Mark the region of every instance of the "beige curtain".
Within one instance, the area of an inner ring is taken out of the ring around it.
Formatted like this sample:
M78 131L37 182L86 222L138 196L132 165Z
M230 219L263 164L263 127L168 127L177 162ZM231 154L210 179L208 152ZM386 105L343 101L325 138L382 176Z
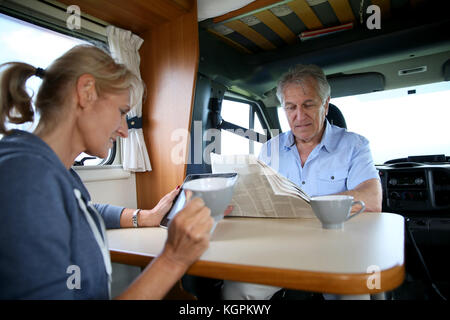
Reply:
M129 31L112 26L107 26L107 34L110 50L113 57L119 62L125 64L140 80L140 60L139 49L143 42L141 38ZM146 146L144 139L142 128L129 128L129 137L126 139L122 139L122 145L121 152L123 168L128 171L137 172L151 171L152 169ZM143 88L138 88L130 98L131 104L135 107L127 114L128 118L142 117L142 106Z

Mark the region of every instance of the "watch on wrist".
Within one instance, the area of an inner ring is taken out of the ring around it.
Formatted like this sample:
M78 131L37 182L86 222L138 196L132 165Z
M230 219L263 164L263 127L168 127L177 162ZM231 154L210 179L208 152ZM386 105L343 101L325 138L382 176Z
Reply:
M138 226L138 214L141 210L142 209L138 209L133 212L132 219L133 227L137 228Z

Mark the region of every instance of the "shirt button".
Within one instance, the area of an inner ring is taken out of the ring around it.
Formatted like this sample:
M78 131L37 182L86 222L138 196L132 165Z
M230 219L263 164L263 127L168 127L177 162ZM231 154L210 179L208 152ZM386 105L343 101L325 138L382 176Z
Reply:
M305 183L305 181L302 181L303 186Z
M331 180L334 180L334 176L331 176Z

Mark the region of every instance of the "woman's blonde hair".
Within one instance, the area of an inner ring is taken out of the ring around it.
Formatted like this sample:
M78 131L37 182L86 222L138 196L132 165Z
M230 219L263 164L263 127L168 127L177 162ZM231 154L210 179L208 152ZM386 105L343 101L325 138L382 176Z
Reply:
M27 80L32 76L40 76L43 80L35 99L35 107L40 116L39 127L49 129L58 121L65 110L66 103L79 77L84 74L90 74L96 79L95 84L98 95L101 96L106 93L115 93L126 90L134 90L144 84L137 77L122 64L116 63L112 57L104 51L91 45L77 45L56 60L45 70L39 69L25 63L11 62L0 65L3 70L0 76L0 133L9 134L4 123L9 122L17 124L33 121L34 113L32 105L32 97L27 93L25 85Z

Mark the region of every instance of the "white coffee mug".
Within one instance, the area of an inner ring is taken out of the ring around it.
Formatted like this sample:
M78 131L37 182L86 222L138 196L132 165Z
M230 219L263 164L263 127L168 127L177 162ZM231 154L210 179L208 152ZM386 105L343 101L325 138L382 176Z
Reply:
M329 195L327 196L322 196L312 197L310 200L310 204L316 216L322 222L322 227L326 229L339 229L343 228L345 222L359 214L365 210L365 205L363 201L354 201L353 196L345 195ZM352 215L350 215L351 209L356 204L363 206L360 210Z
M238 175L232 178L216 177L211 177L192 180L184 183L183 188L185 190L189 190L193 193L192 198L198 197L202 198L205 204L211 211L211 215L214 220L214 225L211 232L213 232L217 224L224 216L225 209L227 208L231 201Z

